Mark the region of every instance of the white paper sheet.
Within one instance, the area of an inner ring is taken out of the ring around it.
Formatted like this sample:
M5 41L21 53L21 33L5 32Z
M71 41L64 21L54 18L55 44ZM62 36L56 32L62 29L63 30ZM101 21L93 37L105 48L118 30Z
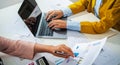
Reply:
M106 43L107 37L104 38L100 40L96 41L95 41L91 43L90 42L91 46L84 60L82 61L84 62L79 65L92 65L95 60L99 54L105 43Z
M73 48L72 46L72 50L74 53L75 57L73 58L71 57L67 59L62 59L61 62L59 60L60 63L55 64L58 65L92 65L92 64L95 60L103 47L107 39L108 38L103 38L103 39L92 42L86 43L78 43L80 42L76 43L75 44ZM73 41L77 39L76 38L72 38L72 40L67 40L72 42L73 39Z
M74 46L76 45L74 44L82 43L86 43L90 41L83 35L85 34L80 34L78 31L78 35L73 33L74 34L70 33L72 34L68 36L67 41L68 44L67 45L72 48ZM68 31L68 33L69 33L69 32ZM76 37L76 35L77 35L77 36Z
M120 55L117 54L113 51L110 50L112 49L106 46L101 50L101 51L99 55L96 59L94 63L92 64L95 65L120 65ZM104 60L105 60L105 61L104 62Z

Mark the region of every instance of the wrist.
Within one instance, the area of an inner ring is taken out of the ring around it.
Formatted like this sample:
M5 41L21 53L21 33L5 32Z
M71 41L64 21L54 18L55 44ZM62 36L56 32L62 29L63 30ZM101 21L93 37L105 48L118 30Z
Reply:
M50 45L46 45L46 52L51 53L55 52L54 51L54 46Z
M72 13L72 12L70 8L68 7L63 7L59 9L63 12L63 17L67 17L73 14Z
M53 50L54 46L50 45L37 44L35 44L34 50L35 54L38 53L44 52L53 53Z

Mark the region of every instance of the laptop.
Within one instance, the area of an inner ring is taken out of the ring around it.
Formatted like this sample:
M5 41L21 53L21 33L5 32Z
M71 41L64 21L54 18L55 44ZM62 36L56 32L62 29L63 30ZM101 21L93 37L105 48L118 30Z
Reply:
M48 27L47 25L49 22L50 21L46 21L45 17L46 19L46 13L42 12L37 4L35 0L24 0L21 6L18 11L18 13L21 18L24 22L35 37L50 38L67 38L67 30L65 29L57 29L53 30Z

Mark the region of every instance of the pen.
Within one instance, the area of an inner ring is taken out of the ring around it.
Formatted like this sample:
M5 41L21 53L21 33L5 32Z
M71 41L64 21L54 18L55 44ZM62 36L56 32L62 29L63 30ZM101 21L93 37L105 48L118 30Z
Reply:
M68 54L63 51L55 51L54 53L61 55L70 55Z

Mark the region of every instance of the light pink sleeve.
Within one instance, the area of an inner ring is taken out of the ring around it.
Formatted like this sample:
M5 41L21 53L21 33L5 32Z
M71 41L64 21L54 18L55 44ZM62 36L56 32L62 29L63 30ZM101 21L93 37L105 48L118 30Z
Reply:
M18 40L11 40L0 36L0 51L4 53L11 54L9 55L17 56L23 58L32 59L34 55L34 46L35 44L31 42L24 41Z

